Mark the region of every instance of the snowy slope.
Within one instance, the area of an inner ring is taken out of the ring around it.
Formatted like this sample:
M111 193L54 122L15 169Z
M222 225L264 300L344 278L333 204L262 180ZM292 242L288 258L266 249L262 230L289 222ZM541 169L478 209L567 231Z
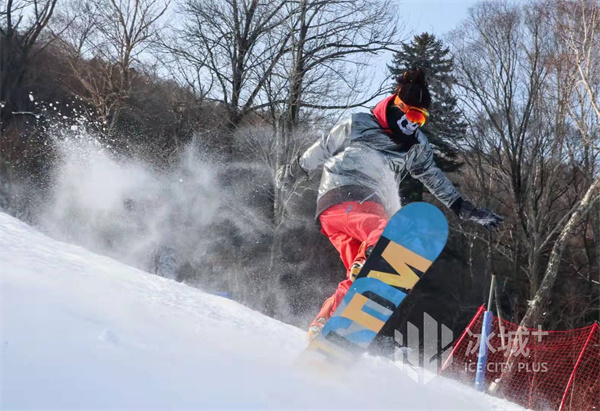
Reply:
M313 408L374 409L508 409L514 405L477 393L454 382L439 378L424 386L417 384L387 360L367 358L356 368L341 375L323 375L294 366L294 359L305 346L304 331L264 316L236 303L157 276L149 275L108 258L93 254L79 247L52 240L12 217L0 213L1 339L2 343L1 408L107 409L250 408L254 409Z

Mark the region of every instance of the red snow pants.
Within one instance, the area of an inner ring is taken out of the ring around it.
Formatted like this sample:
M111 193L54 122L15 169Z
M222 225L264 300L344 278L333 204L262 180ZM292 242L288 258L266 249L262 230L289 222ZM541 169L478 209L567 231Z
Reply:
M378 203L371 201L361 203L357 201L339 203L322 212L320 216L321 230L330 240L339 253L347 270L346 279L340 282L334 294L326 300L317 316L311 325L314 325L319 318L329 319L346 294L352 283L350 276L350 268L357 259L364 259L366 248L375 245L382 233L388 221L388 217L383 206Z

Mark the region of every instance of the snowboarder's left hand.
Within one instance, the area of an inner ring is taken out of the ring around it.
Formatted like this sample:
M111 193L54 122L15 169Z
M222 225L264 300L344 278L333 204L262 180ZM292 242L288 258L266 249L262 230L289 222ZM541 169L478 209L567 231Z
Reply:
M457 214L461 220L465 220L472 221L483 226L488 229L497 228L504 219L504 217L486 209L476 207L469 201L459 198L451 207Z
M300 157L296 157L290 164L280 166L276 174L276 185L278 189L282 189L287 190L291 189L293 186L301 177L306 178L308 177L308 173L302 168L299 163Z

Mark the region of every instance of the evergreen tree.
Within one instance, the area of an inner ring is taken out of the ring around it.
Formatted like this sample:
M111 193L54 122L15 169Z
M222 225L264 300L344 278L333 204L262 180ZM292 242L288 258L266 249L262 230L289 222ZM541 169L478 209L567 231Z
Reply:
M427 80L432 98L429 120L422 129L434 149L436 163L443 172L450 172L458 170L462 164L458 158L458 152L456 148L464 139L466 131L466 125L457 107L457 100L452 91L452 87L455 82L453 74L453 61L449 54L449 49L443 45L442 40L437 40L433 34L424 33L415 37L409 42L402 43L401 48L394 56L392 63L388 68L393 79L393 90L396 85L395 78L407 70L422 67L427 72ZM403 197L403 203L422 200L423 187L421 183L408 176L403 182L401 186Z

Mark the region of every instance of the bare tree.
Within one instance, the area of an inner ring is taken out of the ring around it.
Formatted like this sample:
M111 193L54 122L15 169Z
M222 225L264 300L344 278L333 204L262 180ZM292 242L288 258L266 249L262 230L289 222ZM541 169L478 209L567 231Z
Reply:
M118 121L123 104L128 98L131 90L132 80L135 75L134 66L140 63L140 57L149 46L160 26L160 22L167 9L169 4L160 0L103 0L99 2L87 0L74 0L65 6L62 12L62 18L72 23L63 37L72 73L78 81L78 87L72 91L96 109L102 123L106 125L106 130L110 135Z
M12 115L12 111L21 111L25 96L20 89L31 55L45 46L43 45L36 46L43 31L49 23L53 15L57 0L1 0L0 5L0 123L4 123Z
M600 149L598 131L600 127L600 106L598 102L600 95L600 73L598 69L600 62L600 6L596 1L581 0L569 2L555 2L552 15L557 34L564 41L565 50L561 55L575 68L579 87L574 89L574 99L570 99L570 115L578 126L584 142L583 162L584 171L591 173L586 175L586 190L580 201L576 203L565 217L566 223L560 226L560 233L552 248L542 282L534 297L526 314L521 322L522 326L531 327L539 322L550 299L552 287L556 281L567 243L590 210L594 209L600 198L600 174L598 173ZM597 225L598 215L596 214L592 220L592 230L597 234L600 229ZM576 102L580 103L577 107Z
M226 109L227 115L224 122L228 133L224 148L228 151L232 148L232 133L249 114L266 108L259 98L273 69L288 48L287 34L280 29L289 16L284 7L286 0L280 0L276 2L261 0L195 0L180 3L178 11L184 22L173 28L174 38L163 40L163 48L173 55L181 66L194 75L185 77L187 81L196 85L199 90L206 90L203 94L208 100L216 101ZM210 88L204 87L202 83L211 84Z
M289 59L285 60L285 70L288 87L285 115L285 128L291 130L299 125L301 109L306 108L321 110L344 109L363 105L380 93L381 88L373 94L366 94L365 86L371 83L362 69L366 67L368 58L384 50L389 50L401 42L397 11L389 1L374 2L361 0L342 1L300 0L297 4L296 12L292 14Z
M600 78L597 71L599 54L598 3L593 1L565 2L531 1L525 6L500 2L487 3L473 8L467 22L460 31L454 33L453 43L463 100L470 123L470 151L465 155L467 179L464 188L469 194L477 194L499 205L510 218L500 235L495 254L511 261L514 289L519 291L523 276L529 284L528 294L513 299L514 307L513 317L521 317L520 326L557 325L563 318L551 319L547 314L551 299L557 306L573 304L552 290L562 272L564 282L580 281L577 276L566 277L572 271L563 255L568 246L573 244L578 235L586 236L591 221L593 237L598 235L597 218L585 219L600 197L598 137L598 118L597 103ZM579 319L588 313L597 292L592 290L588 294L576 296L581 308ZM513 354L508 362L517 360ZM480 235L482 241L492 241ZM517 369L510 364L506 369Z
M571 206L565 196L571 186L564 161L568 159L565 143L570 130L565 125L566 103L560 94L565 92L561 82L553 87L548 68L549 60L552 55L550 43L542 7L530 7L524 12L517 6L496 2L475 7L462 31L455 33L454 41L457 75L471 123L469 138L471 153L464 158L474 172L475 180L471 189L480 193L481 197L502 206L510 216L512 225L506 234L501 252L512 260L515 280L524 273L529 281L529 299L535 295L539 285L542 260L556 232L557 225L564 214L564 207L555 207L558 199L567 201L566 207Z

